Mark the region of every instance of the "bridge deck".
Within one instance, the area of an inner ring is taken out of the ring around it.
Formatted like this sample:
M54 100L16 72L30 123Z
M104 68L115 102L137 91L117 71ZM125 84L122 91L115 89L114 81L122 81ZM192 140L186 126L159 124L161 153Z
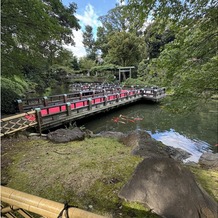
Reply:
M100 91L97 95L90 95L90 92L82 97L83 94L80 93L82 99L77 99L70 102L61 103L57 103L55 99L50 106L42 107L41 102L37 105L39 107L34 110L7 118L1 119L1 136L13 133L17 131L25 129L32 126L36 127L36 130L40 133L44 130L62 125L80 119L116 108L135 102L141 99L151 100L156 102L165 97L165 89L140 89L122 90L116 93L113 92L109 93L101 92L105 95L102 95Z
M103 102L99 104L92 105L92 107L90 110L88 105L74 110L72 110L70 115L68 115L66 111L62 112L61 111L57 117L57 114L50 115L43 117L43 122L41 128L43 130L58 126L71 122L100 113L108 111L112 109L127 105L128 104L135 102L141 99L141 96L136 96L136 97L129 99L122 99L118 102L114 101L107 103L107 105L104 105L104 102Z

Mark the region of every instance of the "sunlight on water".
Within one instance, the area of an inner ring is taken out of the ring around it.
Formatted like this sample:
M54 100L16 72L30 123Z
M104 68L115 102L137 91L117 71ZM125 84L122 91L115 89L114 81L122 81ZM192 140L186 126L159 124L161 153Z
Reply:
M194 162L198 162L200 157L205 151L209 151L209 144L205 142L200 140L190 139L185 136L180 134L173 129L170 129L170 131L158 132L157 132L153 134L149 131L148 131L154 139L160 141L166 145L171 146L175 148L180 148L186 151L192 155L183 162L189 162L191 161Z
M186 116L172 113L161 109L158 105L138 103L138 104L103 114L91 119L84 124L86 128L96 133L103 131L116 131L125 133L136 130L146 130L155 139L169 146L182 149L190 153L192 155L184 161L198 162L199 159L203 152L210 151L212 148L215 152L214 145L218 144L217 131L217 114L209 112L217 105L203 104L200 111L191 113Z

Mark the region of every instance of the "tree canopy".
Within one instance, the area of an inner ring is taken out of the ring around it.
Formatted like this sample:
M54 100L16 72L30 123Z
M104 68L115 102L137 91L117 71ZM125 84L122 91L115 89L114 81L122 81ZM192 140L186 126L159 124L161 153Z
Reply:
M87 56L89 58L93 60L97 59L96 58L96 49L95 42L93 34L93 29L90 25L86 25L85 27L85 31L83 33L83 44L86 50Z
M217 50L218 32L217 18L218 10L216 1L203 0L193 1L186 0L186 1L173 0L167 1L165 0L161 1L153 0L149 1L139 0L129 0L127 10L133 14L134 18L139 18L142 26L146 20L152 20L152 26L146 29L147 32L145 36L148 43L157 43L157 47L159 47L163 35L159 35L160 32L165 33L170 30L174 32L173 39L158 51L158 55L153 54L148 50L148 55L150 52L150 59L140 64L140 77L148 82L156 82L169 88L174 90L174 102L179 102L185 106L194 105L195 100L204 97L208 97L218 90L218 76L217 72L218 60ZM189 103L186 99L189 98Z
M39 61L40 63L44 59L48 59L57 54L62 48L62 42L74 44L72 32L72 29L80 29L77 18L74 15L77 6L73 3L68 7L63 6L60 0L28 0L24 1L10 0L2 0L1 3L1 22L1 38L2 42L1 53L3 65L2 66L2 74L9 76L21 71L24 65L28 65L29 64L34 65Z

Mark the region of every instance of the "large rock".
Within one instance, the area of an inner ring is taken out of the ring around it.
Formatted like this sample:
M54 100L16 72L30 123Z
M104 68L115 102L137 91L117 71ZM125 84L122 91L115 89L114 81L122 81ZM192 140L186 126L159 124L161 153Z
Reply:
M100 133L96 136L99 136L109 138L117 138L115 139L120 140L120 138L124 137L125 134L121 132L106 131L104 131Z
M214 153L206 152L208 153L203 153L200 158L199 160L199 164L203 167L208 168L217 169L218 171L218 153Z
M53 142L58 143L65 143L70 141L83 140L85 137L85 133L81 131L77 126L76 128L72 129L59 129L53 132L48 133L47 137L49 137L47 138Z
M137 167L131 179L122 189L119 194L120 197L130 201L134 201L146 204L150 208L155 212L160 215L167 218L217 218L218 204L209 197L207 193L198 186L192 174L179 163L168 157L153 157L144 159Z
M129 146L133 147L133 149L132 154L141 156L142 157L149 157L153 156L156 157L161 156L170 157L178 161L182 161L190 157L191 154L179 148L176 148L169 146L164 145L163 143L158 141L154 139L145 131L133 131L128 134L121 137L120 141L126 145Z

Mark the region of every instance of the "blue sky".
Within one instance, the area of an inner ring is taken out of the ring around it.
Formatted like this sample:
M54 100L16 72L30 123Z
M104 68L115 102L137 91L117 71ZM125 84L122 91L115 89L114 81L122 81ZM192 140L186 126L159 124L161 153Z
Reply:
M81 30L77 31L73 31L74 36L74 40L76 44L76 46L75 47L69 46L64 46L64 47L73 52L75 56L80 57L84 56L86 55L85 50L82 43L83 38L82 35L82 29L83 31L85 25L89 25L93 27L94 34L96 34L97 27L101 25L101 24L98 20L98 16L106 15L109 10L113 8L114 8L117 3L120 4L120 0L62 0L62 3L66 6L70 5L68 4L74 2L78 5L77 6L76 17L80 20Z

